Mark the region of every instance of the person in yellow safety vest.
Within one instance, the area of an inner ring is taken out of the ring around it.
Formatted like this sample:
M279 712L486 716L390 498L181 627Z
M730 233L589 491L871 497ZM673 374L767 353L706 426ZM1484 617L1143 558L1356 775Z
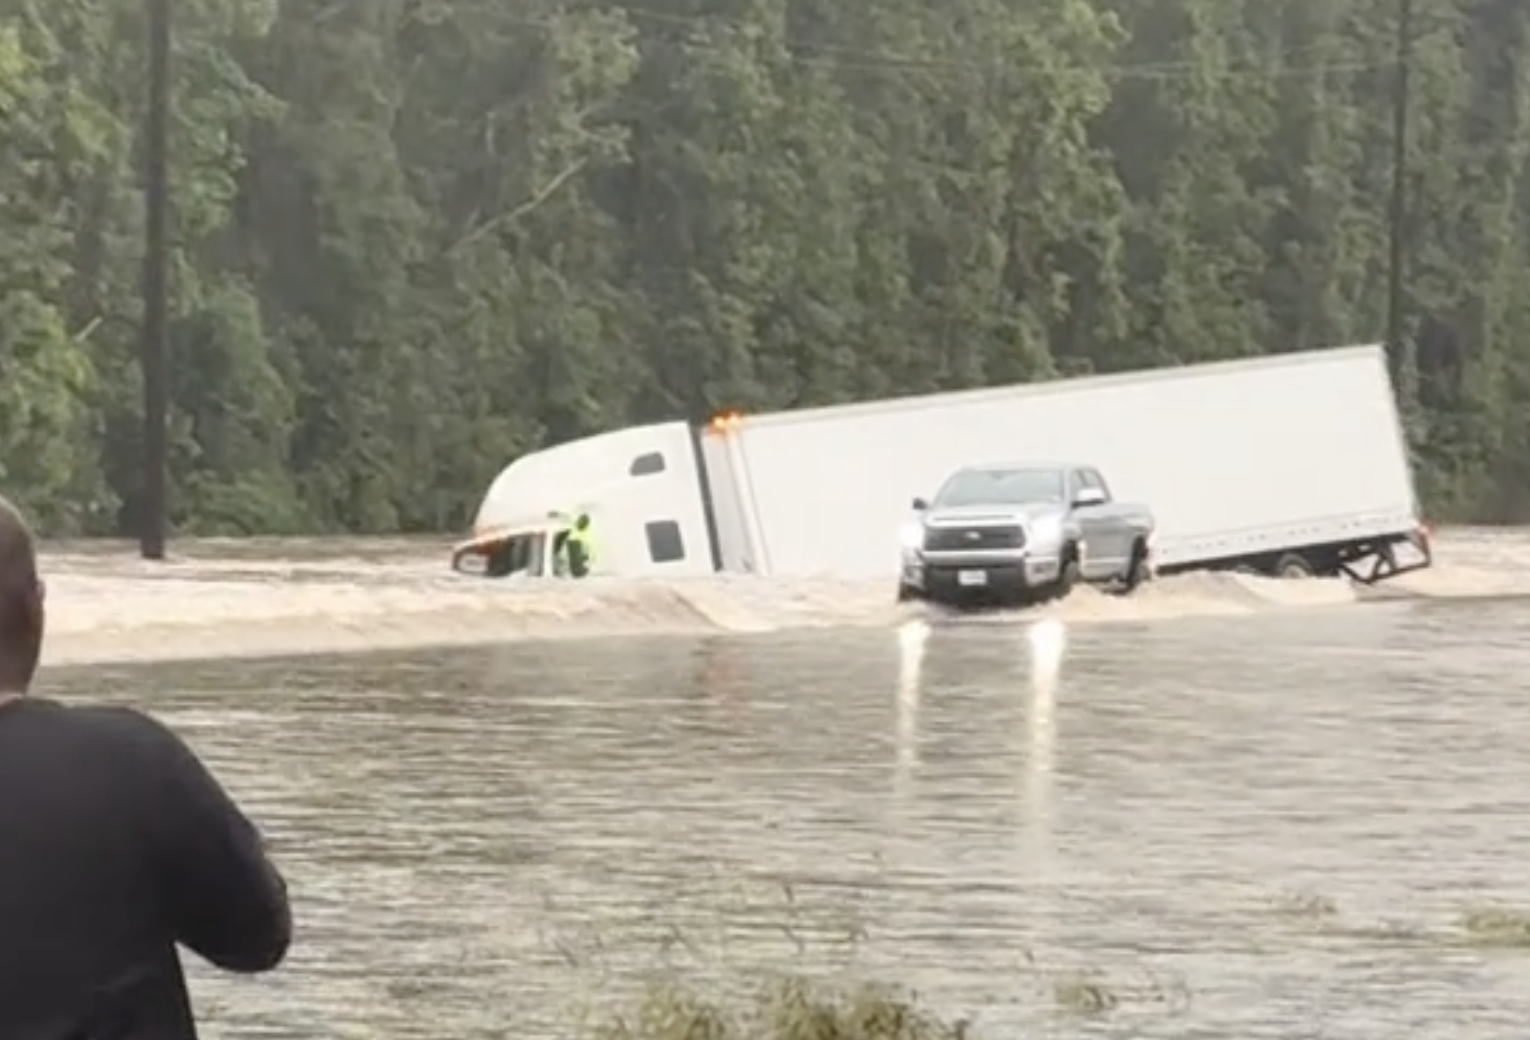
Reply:
M591 570L594 560L594 548L592 535L590 529L590 519L587 513L580 513L571 528L562 539L562 560L564 573L568 576L577 579L587 577Z

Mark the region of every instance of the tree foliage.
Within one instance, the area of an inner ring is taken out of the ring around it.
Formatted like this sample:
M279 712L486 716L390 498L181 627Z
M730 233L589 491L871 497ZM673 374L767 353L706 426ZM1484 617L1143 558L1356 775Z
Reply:
M172 378L173 521L181 531L424 530L462 524L493 473L514 455L555 440L730 406L752 410L1374 341L1385 335L1398 0L645 0L178 0L174 68ZM0 482L52 532L130 531L139 511L141 137L146 29L139 3L0 0ZM1530 516L1530 4L1520 0L1415 0L1405 232L1406 399L1428 502L1439 513L1503 519Z

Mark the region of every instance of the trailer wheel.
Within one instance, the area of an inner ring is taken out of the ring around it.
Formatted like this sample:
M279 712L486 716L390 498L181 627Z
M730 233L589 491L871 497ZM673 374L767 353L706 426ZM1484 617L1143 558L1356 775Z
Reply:
M1287 553L1278 558L1273 569L1273 574L1277 577L1285 579L1295 579L1310 578L1314 576L1315 572L1310 562L1302 555L1295 553Z

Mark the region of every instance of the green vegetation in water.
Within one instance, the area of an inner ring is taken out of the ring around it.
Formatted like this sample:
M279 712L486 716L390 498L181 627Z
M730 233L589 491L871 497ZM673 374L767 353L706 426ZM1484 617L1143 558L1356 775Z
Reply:
M632 1013L616 1016L589 1032L593 1040L957 1040L978 1034L970 1019L945 1016L930 1008L914 991L886 984L824 980L789 976L751 987L743 987L735 996L721 997L715 984L687 983L671 980L651 985ZM1092 971L1033 974L1030 981L1040 981L1051 1011L1072 1016L1098 1016L1129 1008L1140 1010L1154 1006L1177 1013L1189 1006L1188 989L1155 977L1127 985Z
M589 1040L957 1040L984 1036L978 1017L950 1014L907 987L865 979L857 962L866 931L840 913L802 903L789 885L765 886L764 898L731 884L720 903L701 919L712 927L695 932L667 924L648 939L663 961L626 1013L610 1015L609 1004L583 1008ZM1176 1016L1189 1011L1193 995L1184 979L1135 965L1114 968L1086 962L1070 968L1051 965L1025 951L1007 975L1007 1002L1028 1007L1033 1014L1083 1018L1151 1014ZM1333 898L1316 892L1286 891L1269 897L1270 911L1302 929L1347 942L1429 948L1464 946L1485 950L1530 951L1530 913L1497 904L1464 909L1453 928L1430 928L1412 922L1352 921ZM561 941L552 946L569 966L587 971L603 958L600 944L576 946ZM816 962L816 970L782 970L767 948L770 935L785 942L785 963ZM733 947L729 935L748 921L749 949Z
M618 999L614 1006L631 1010L612 1015L609 997L624 983L609 961L609 946L601 937L543 936L550 952L593 983L594 1002L582 1001L577 1013L592 1040L940 1040L984 1035L975 1018L958 1016L915 991L867 972L860 955L868 936L852 911L800 900L791 885L722 883L715 905L701 910L693 928L665 922L639 940L660 958L631 1003ZM1190 992L1183 980L1134 966L1116 971L1101 965L1057 967L1026 951L1004 972L1009 1002L1027 1007L1035 1014L1074 1018L1129 1014L1178 1014L1190 1007ZM691 898L711 903L704 892L692 890Z
M1123 1008L1137 1011L1156 1010L1160 1013L1177 1014L1188 1009L1191 999L1189 987L1183 979L1141 969L1124 977L1112 976L1098 970L1037 972L1049 991L1053 1008L1058 1011L1083 1016L1103 1015Z
M593 1040L964 1040L969 1034L966 1020L946 1020L921 1007L917 994L890 987L871 985L837 986L791 977L767 985L752 994L732 1002L708 999L691 987L672 984L652 988L635 1011L593 1031Z
M1431 927L1421 922L1397 921L1357 921L1343 914L1335 900L1319 894L1286 892L1272 899L1272 908L1279 915L1328 935L1354 940L1420 946L1463 946L1487 950L1530 951L1530 912L1501 904L1486 904L1468 907L1460 912L1451 928Z
M790 885L765 885L751 893L743 884L728 884L716 906L701 911L699 932L667 923L646 938L662 962L630 1002L612 997L606 984L598 1007L581 1007L587 1040L982 1040L981 1008L947 1009L911 989L868 975L859 955L867 934L851 914L801 901ZM1070 958L1072 966L1049 964L1027 950L1004 974L1005 1002L1032 1015L1073 1020L1148 1015L1178 1016L1189 1011L1193 996L1186 980L1136 964L1111 966ZM1464 946L1486 951L1530 951L1530 913L1499 904L1464 909L1452 928L1427 927L1420 922L1356 921L1332 897L1309 891L1283 891L1269 896L1268 909L1298 931L1369 947L1436 949ZM567 964L585 973L604 959L602 944L557 942L552 947ZM785 958L771 954L771 937L785 946ZM732 942L747 932L747 949ZM616 983L615 973L602 976L602 983ZM1285 930L1287 942L1301 940Z
M925 1006L917 993L897 987L870 983L844 984L788 977L761 987L751 994L731 1000L703 996L701 988L673 983L652 987L631 1014L618 1016L591 1032L593 1040L958 1040L975 1035L970 1019L944 1017ZM1100 978L1086 974L1069 974L1054 980L1055 1010L1079 1016L1110 1013L1143 993L1123 993Z
M1488 905L1469 909L1461 915L1460 926L1468 945L1486 948L1506 950L1530 950L1530 913L1520 910L1502 906Z

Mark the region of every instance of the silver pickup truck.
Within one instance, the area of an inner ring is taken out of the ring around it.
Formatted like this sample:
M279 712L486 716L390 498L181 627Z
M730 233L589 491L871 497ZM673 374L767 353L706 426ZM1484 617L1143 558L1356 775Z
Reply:
M960 605L995 602L1029 602L1066 596L1080 580L1129 591L1151 577L1154 517L1146 506L1114 502L1104 477L1092 466L1067 464L966 467L949 476L932 501L913 500L918 517L905 533L898 597L900 601L920 599Z

